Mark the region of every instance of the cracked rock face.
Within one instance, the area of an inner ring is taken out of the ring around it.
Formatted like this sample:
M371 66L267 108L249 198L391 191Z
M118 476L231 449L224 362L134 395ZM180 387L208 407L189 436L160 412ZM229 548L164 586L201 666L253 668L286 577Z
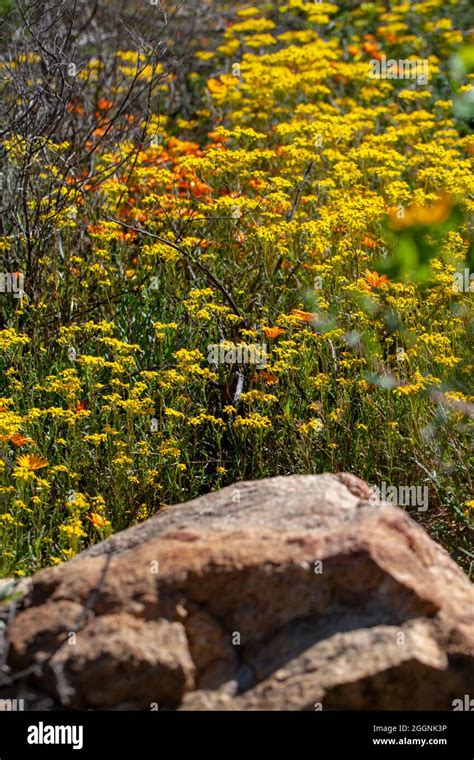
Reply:
M371 503L369 487L351 474L284 477L238 484L182 505L166 508L149 521L116 535L64 565L39 572L31 580L26 597L13 616L11 608L4 652L8 667L0 697L31 689L30 707L43 706L48 698L52 706L79 709L292 710L336 709L451 710L453 700L468 694L474 680L474 588L449 555L399 508Z

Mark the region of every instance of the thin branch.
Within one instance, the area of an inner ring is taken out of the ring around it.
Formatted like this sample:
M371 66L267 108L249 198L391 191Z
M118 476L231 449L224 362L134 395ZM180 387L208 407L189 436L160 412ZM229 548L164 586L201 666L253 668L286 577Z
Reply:
M108 220L122 226L127 229L154 239L172 248L181 254L186 260L199 269L222 294L230 305L233 311L245 324L245 320L237 306L232 296L217 278L211 273L209 269L190 253L180 246L160 236L143 229L132 226L111 217L104 217Z

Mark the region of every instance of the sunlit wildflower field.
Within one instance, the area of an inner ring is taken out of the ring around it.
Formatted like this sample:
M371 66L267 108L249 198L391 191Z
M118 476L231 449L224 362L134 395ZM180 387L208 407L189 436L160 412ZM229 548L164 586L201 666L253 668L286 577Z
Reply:
M0 297L0 509L1 575L22 575L68 559L88 545L172 505L238 481L288 474L351 471L376 488L427 487L428 503L401 505L469 571L472 567L474 364L474 256L470 235L473 211L473 41L466 32L469 3L463 0L409 2L323 3L292 0L236 5L216 34L198 38L185 79L186 100L176 107L176 72L166 70L166 58L154 70L132 43L106 64L92 54L72 73L81 85L66 107L69 121L79 130L91 103L94 122L85 141L86 158L79 167L61 159L73 151L71 140L28 139L12 130L3 138L3 194L28 161L31 180L18 211L19 225L0 227L3 276ZM130 81L150 82L158 72L152 112L146 119L133 102L121 103ZM97 91L98 71L107 64L120 73L106 91ZM122 121L136 126L141 135L121 131ZM32 72L42 63L33 54L26 62Z

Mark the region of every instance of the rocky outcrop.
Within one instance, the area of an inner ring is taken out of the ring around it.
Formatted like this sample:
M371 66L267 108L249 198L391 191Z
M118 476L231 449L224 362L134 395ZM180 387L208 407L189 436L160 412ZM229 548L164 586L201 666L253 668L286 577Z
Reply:
M77 709L298 710L331 709L452 709L452 701L470 692L474 677L474 589L466 577L448 555L402 509L373 503L367 485L350 474L277 477L259 482L240 483L182 505L166 508L147 522L117 534L64 565L39 572L32 579L23 602L7 626L7 678L1 695L14 693L20 683L34 694L33 706L48 698L56 705Z

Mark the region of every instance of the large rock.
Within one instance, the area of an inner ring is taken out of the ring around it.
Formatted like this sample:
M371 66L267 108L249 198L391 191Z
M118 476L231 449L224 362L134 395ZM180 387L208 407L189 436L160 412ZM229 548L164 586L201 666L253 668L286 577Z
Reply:
M310 709L452 709L452 701L471 691L474 677L474 593L472 585L450 557L402 509L373 503L367 486L351 474L277 477L260 482L240 483L183 505L167 508L147 522L116 535L64 565L36 573L22 604L7 627L9 684L0 695L13 694L19 681L34 694L33 707L49 696L57 706L76 708L299 710Z

